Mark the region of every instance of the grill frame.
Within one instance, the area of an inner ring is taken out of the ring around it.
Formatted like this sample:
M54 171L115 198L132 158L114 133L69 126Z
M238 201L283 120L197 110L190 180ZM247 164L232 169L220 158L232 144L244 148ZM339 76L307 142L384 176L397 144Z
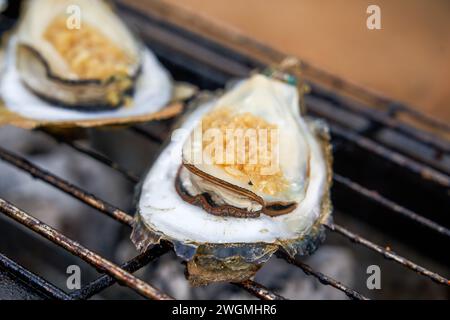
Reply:
M407 114L426 127L433 126L445 135L450 133L450 127L417 112L411 108L352 86L335 77L326 74L304 64L303 71L312 89L311 94L359 116L371 122L363 131L351 130L333 122L331 130L336 140L335 149L339 150L345 142L354 144L370 153L378 155L386 161L401 167L423 180L443 190L450 188L450 177L435 167L392 149L373 139L374 133L386 128L399 132L433 149L437 158L450 151L449 142L430 133L419 130L398 120L398 115ZM204 23L157 2L145 2L145 10L137 11L143 4L139 1L117 1L118 8L132 22L146 42L157 44L160 55L170 49L194 58L205 68L221 81L217 75L222 73L234 77L244 76L256 68L276 64L287 56L244 37L213 28L206 29L210 33L217 33L212 37L203 30L194 34L192 30ZM5 256L0 255L0 267L26 282L49 298L58 299L87 299L118 282L127 286L147 298L158 299L172 298L131 275L172 249L168 242L155 247L120 266L115 265L85 248L11 204L0 198L0 211L14 220L78 256L106 274L77 291L67 294L50 283L15 263ZM22 157L0 147L0 159L73 197L126 226L131 226L132 215L120 209L47 171L36 166ZM427 228L446 237L450 237L449 229L344 176L335 174L335 183L345 186L353 192ZM397 254L388 248L378 245L337 224L329 224L328 229L442 285L450 286L448 279L417 264ZM135 183L139 180L138 176L101 153L48 131L41 131L55 140L119 172L130 182ZM315 270L298 259L292 259L280 251L278 256L321 282L343 292L352 299L365 300L366 297L336 280ZM256 297L267 300L285 299L253 280L235 285L249 292ZM160 145L170 132L153 132L141 126L134 126L128 130ZM346 98L349 94L355 99L375 104L384 111L366 108L362 105L350 104ZM321 113L320 109L312 108L311 113L328 119L329 115ZM224 47L223 37L236 40ZM188 28L179 28L186 21L192 21ZM324 88L332 82L332 90ZM167 48L161 49L161 40Z

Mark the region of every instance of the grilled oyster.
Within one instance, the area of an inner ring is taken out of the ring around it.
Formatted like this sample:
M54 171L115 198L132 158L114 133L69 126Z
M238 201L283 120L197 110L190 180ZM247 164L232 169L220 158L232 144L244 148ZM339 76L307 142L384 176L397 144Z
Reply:
M174 139L164 150L144 180L138 205L138 213L132 239L139 249L143 250L163 239L171 241L178 255L187 261L188 278L195 286L220 281L241 281L250 277L281 247L291 256L311 254L323 239L324 233L323 226L331 217L331 206L329 198L331 175L331 151L327 126L321 121L307 120L300 115L298 91L294 86L261 75L257 75L240 83L222 97L201 103L183 123L180 130L190 133L188 139Z
M4 71L0 80L0 95L9 111L36 122L35 126L64 124L66 126L75 123L85 126L120 123L141 117L150 120L150 114L158 112L171 100L173 93L172 82L167 72L157 60L153 53L138 41L106 2L102 0L29 0L24 3L22 15L16 32L12 34L5 49ZM163 114L154 118L161 118L167 116ZM171 117L175 112L168 112Z
M142 65L140 46L127 28L104 1L76 0L40 0L28 2L17 35L17 68L23 81L35 94L52 102L71 107L94 109L115 108L123 104L132 91ZM77 8L79 15L79 21L67 15L67 9Z

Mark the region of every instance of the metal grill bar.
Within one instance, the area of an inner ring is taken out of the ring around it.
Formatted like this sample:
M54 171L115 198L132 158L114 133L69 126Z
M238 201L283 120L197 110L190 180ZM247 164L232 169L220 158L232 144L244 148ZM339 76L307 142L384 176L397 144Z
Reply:
M123 211L106 202L101 200L64 180L54 175L49 172L38 167L28 161L24 158L14 154L0 147L0 159L1 159L9 163L22 170L27 172L35 178L39 179L74 197L75 198L97 210L106 214L114 219L129 225L132 225L132 217Z
M385 159L402 167L407 169L416 174L423 179L432 181L446 188L450 188L450 177L447 175L429 166L415 160L403 154L396 152L385 146L373 140L345 128L339 124L328 114L322 111L313 103L308 104L308 109L311 113L327 120L330 124L332 134L340 138L353 143L361 148L370 152L376 154ZM326 100L334 100L333 95ZM371 121L371 127L377 124ZM442 148L445 142L441 142ZM376 111L370 110L371 114ZM437 141L437 138L432 141ZM415 130L412 127L411 130Z
M131 273L133 273L141 269L148 264L168 252L172 247L169 243L163 243L165 244L155 246L147 252L142 254L122 265L121 268ZM83 300L88 299L116 283L115 279L107 275L103 275L81 289L71 294L71 297L78 300ZM272 292L260 284L251 280L240 283L233 284L249 292L255 296L264 300L285 300L285 298L277 294Z
M62 300L72 300L71 296L66 293L49 282L26 269L22 266L0 253L0 267L6 270L13 275L24 282L28 285L37 290L42 294L51 299Z
M430 116L420 111L399 103L391 103L391 107L396 109L398 113L399 112L402 112L408 114L413 117L417 120L429 126L446 132L450 132L450 127L449 123L440 120Z
M120 266L124 270L130 273L134 273L166 253L170 250L170 246L156 246L151 249ZM116 279L108 275L103 275L79 290L75 291L71 294L71 297L78 300L83 300L88 299L108 288L116 283Z
M126 285L136 292L144 297L157 300L172 300L173 298L161 292L153 287L149 284L135 277L131 274L122 269L111 262L98 255L65 236L54 229L28 214L2 199L0 199L0 211L6 215L29 229L46 238L55 244L65 249L69 252L79 257L97 269L103 271L113 277L118 281Z
M352 299L359 300L369 300L368 298L357 292L347 287L338 281L332 278L321 273L316 271L308 265L299 261L282 252L276 253L280 258L297 267L303 270L304 274L311 275L318 279L322 284L331 286L343 292Z
M275 293L274 293L265 287L260 284L256 282L251 280L248 280L241 283L235 283L234 285L244 289L253 295L263 300L285 300L287 299L282 296Z
M376 154L392 162L413 172L426 180L432 181L446 188L450 188L450 177L430 167L409 158L397 152L395 152L369 139L357 134L338 125L331 124L331 130L333 135L351 142L373 154Z
M346 237L353 242L360 244L372 250L381 254L388 259L396 262L403 266L429 278L435 281L436 283L445 285L450 286L450 281L442 276L427 269L397 254L389 249L386 249L354 233L343 227L336 224L331 225L326 225L330 230L338 233Z
M419 224L429 228L443 235L450 237L450 231L449 229L414 212L404 207L399 205L392 201L382 196L375 191L367 189L360 185L345 177L335 173L334 176L334 181L340 184L345 186L355 192L374 201L375 202L380 204L399 214L400 214L414 221Z
M424 132L400 122L399 120L394 118L389 114L373 109L356 106L349 103L345 103L336 95L331 92L328 92L316 86L312 85L312 89L311 94L317 97L329 102L338 107L362 116L373 121L375 123L383 125L384 127L393 129L424 144L432 147L446 153L450 153L450 144L446 141L440 139L434 135ZM395 107L394 110L389 111L399 111Z

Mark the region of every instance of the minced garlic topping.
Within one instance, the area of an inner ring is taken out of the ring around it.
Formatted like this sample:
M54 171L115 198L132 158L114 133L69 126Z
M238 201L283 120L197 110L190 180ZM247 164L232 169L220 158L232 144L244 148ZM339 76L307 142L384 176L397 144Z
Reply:
M215 131L220 130L222 138L221 153L219 154L217 148L210 147L212 160L214 164L222 168L229 174L236 178L244 180L254 190L270 195L275 195L285 190L288 186L287 182L276 161L275 152L278 147L278 138L277 126L273 125L263 119L249 113L235 114L228 108L220 108L203 117L202 126L203 139L208 141L204 141L204 147L212 145L207 143L215 139L210 136L216 136ZM273 166L277 168L274 170L266 170Z
M113 76L119 77L123 76L127 76L129 68L133 61L129 58L125 52L110 41L97 29L85 23L83 23L80 29L69 29L66 24L66 18L62 17L58 17L50 24L44 34L44 38L52 45L67 62L72 72L76 73L82 79L93 79L106 80ZM121 87L131 86L131 83L124 83Z

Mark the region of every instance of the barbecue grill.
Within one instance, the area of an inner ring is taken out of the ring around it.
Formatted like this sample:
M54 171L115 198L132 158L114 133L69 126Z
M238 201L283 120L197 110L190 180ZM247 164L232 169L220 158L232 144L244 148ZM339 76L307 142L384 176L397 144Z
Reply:
M350 247L371 251L412 273L427 279L437 287L444 287L450 295L448 275L450 263L448 251L450 242L450 144L447 139L450 135L450 125L431 118L405 105L371 93L303 63L301 73L311 89L305 101L309 114L325 119L331 126L335 160L335 170L333 194L336 222L327 226L329 233L351 241ZM187 82L208 90L222 88L229 80L246 76L254 70L277 64L286 59L286 55L244 36L220 29L209 22L157 1L134 1L116 1L121 15L135 28L177 80ZM23 292L30 297L68 300L89 299L118 283L148 299L170 299L174 298L133 274L172 250L170 244L164 243L120 265L114 263L73 240L4 199L0 199L0 213L12 219L11 227L21 225L18 233L29 230L62 248L71 255L79 258L103 274L79 290L67 292L32 272L0 252L0 282L15 292ZM0 159L14 167L84 203L128 228L132 225L132 212L127 212L94 195L27 160L24 156L0 146ZM340 222L342 216L352 218L397 239L421 256L425 256L436 265L441 265L439 273L391 249L388 243L377 244ZM81 141L70 139L58 133L41 130L38 134L43 134L120 173L125 179L136 185L140 178L133 168L125 168L115 159ZM304 263L302 259L292 259L280 251L277 256L320 282L343 292L351 299L368 299L365 295ZM160 145L169 136L171 121L164 121L163 126L138 125L121 129ZM263 300L286 299L260 283L250 280L234 285ZM20 250L27 250L29 243L19 243ZM8 242L7 235L0 235L1 242Z

